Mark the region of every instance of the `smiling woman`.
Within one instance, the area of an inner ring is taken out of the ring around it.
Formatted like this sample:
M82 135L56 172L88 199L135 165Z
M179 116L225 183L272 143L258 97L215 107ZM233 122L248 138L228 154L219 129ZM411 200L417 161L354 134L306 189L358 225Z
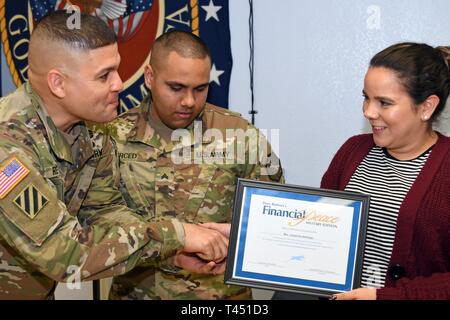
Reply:
M364 97L364 102L363 107L364 115L369 121L371 125L373 133L373 138L377 146L386 148L391 155L401 160L406 160L414 158L421 154L430 147L437 141L437 134L431 130L428 120L433 113L439 102L439 98L435 95L430 95L425 101L417 106L410 96L394 71L383 67L370 67L366 75L363 93Z
M364 80L363 97L363 112L372 129L372 133L352 137L339 149L322 178L321 188L363 193L371 195L362 270L361 288L335 295L331 299L450 299L450 262L448 255L450 248L450 198L447 193L450 188L450 138L432 129L432 125L444 109L450 89L450 73L446 48L434 48L426 44L412 43L400 43L387 48L373 57ZM304 298L276 293L275 299Z
M363 111L372 128L373 134L351 137L338 151L322 179L321 187L365 193L371 196L362 275L362 288L336 295L336 299L450 299L450 262L446 254L449 250L450 199L447 194L450 189L450 139L432 129L432 124L443 110L449 93L450 75L447 59L446 48L434 48L425 44L411 43L400 43L387 48L373 57L365 77L363 93Z
M365 78L363 94L365 99L363 107L365 116L372 126L375 142L378 146L386 148L390 154L401 160L408 160L416 157L433 145L437 140L437 135L432 129L430 120L434 120L443 110L449 91L448 85L449 71L444 49L435 49L427 45L406 43L393 46L379 53L371 59L370 67Z

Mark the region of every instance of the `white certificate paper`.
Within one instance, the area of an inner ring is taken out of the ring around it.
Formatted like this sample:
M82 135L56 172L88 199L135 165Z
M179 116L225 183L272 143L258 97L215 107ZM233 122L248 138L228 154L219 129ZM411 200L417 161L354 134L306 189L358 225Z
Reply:
M342 284L345 284L349 252L349 246L352 223L352 208L345 206L274 197L257 195L252 195L247 228L246 251L243 262L243 270L250 272L267 273L275 275ZM343 238L339 235L349 235Z

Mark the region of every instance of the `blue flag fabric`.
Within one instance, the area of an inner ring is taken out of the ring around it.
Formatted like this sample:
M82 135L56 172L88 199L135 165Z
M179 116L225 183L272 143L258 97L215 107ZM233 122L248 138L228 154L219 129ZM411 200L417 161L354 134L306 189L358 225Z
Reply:
M45 15L54 10L57 6L57 0L30 0L30 3L34 18L37 21L41 20ZM127 0L126 3L127 7L124 16L130 15L130 14L143 11L149 10L152 4L153 0ZM104 0L103 4L108 2L113 4L117 0Z
M211 80L208 98L209 102L222 107L228 108L228 100L230 79L233 64L230 41L229 12L228 0L202 0L200 6L199 15L201 23L199 36L204 40L210 49L213 61L213 67L211 73Z
M50 12L54 11L56 4L57 0L30 0L30 4L33 15L33 18L37 21L39 21L46 15Z
M137 12L149 10L152 5L153 0L128 0L127 3L127 10L125 15L129 15Z

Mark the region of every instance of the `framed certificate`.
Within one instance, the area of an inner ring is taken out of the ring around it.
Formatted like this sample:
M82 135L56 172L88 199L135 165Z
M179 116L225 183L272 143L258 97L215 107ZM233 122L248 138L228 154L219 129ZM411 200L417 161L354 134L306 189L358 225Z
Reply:
M356 193L240 179L237 184L225 277L225 283L272 290L288 291L324 297L340 292L348 291L360 286L363 254L370 196Z

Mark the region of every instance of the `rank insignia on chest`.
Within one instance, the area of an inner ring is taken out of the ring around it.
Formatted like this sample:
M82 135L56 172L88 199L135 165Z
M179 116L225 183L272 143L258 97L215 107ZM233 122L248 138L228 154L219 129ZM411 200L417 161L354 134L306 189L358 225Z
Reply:
M14 203L31 219L34 219L42 208L48 203L48 199L43 196L31 183L14 199Z
M17 158L14 157L8 161L0 170L0 199L2 199L21 181L29 174L29 169L24 166Z

